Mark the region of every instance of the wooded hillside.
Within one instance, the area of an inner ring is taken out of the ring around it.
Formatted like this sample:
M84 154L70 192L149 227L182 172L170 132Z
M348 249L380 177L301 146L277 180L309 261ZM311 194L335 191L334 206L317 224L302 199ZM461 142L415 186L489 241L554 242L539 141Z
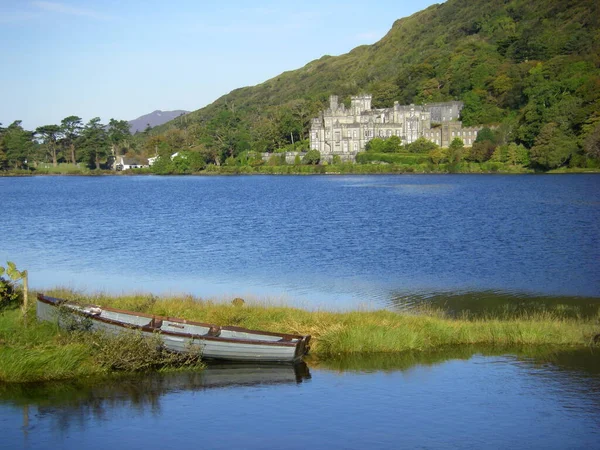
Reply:
M432 6L407 18L397 20L387 35L374 45L357 47L347 54L336 57L325 56L297 70L286 72L259 85L235 90L207 106L156 130L161 132L173 126L186 128L195 123L211 128L218 124L220 119L235 117L239 127L255 130L240 140L257 145L261 140L265 150L272 150L278 138L285 141L290 139L290 131L297 139L305 136L309 118L322 108L330 94L337 94L349 104L349 96L364 92L373 93L373 107L391 107L395 99L404 104L454 100L465 101L462 119L465 125L509 123L515 140L531 148L545 123L557 122L566 133L582 139L600 119L600 34L599 30L600 8L595 0L544 0L535 2L520 0L450 0L443 4Z
M373 45L358 47L340 57L324 56L296 70L283 73L259 85L237 89L223 96L210 105L126 140L121 152L133 152L143 156L161 155L167 157L176 152L183 151L199 154L205 163L221 164L228 160L233 164L245 164L260 152L306 149L309 123L327 103L328 96L335 93L349 106L350 96L362 93L372 93L374 107L390 107L396 100L403 104L459 100L464 102L461 119L464 125L494 125L496 135L492 144L471 159L482 162L492 157L494 146L514 143L527 151L524 164L536 169L548 170L566 165L577 167L597 167L600 162L600 2L593 0L449 0L395 22L386 36ZM0 146L0 160L10 161L9 153Z

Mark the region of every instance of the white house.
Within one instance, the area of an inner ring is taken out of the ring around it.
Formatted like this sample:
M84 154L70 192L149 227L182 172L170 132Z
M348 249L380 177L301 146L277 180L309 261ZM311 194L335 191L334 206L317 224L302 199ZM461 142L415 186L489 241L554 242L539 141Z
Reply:
M115 161L115 170L120 171L132 169L144 168L148 168L150 165L148 160L141 158L134 158L122 156L118 156Z

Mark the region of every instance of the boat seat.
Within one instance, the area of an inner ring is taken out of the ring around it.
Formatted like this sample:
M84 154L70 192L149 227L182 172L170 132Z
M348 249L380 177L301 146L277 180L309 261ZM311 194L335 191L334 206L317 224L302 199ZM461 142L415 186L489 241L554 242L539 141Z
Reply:
M161 328L163 323L163 322L161 319L157 319L153 317L149 324L150 327L155 328Z
M221 333L221 331L220 327L210 327L209 331L206 334L206 336L218 337Z

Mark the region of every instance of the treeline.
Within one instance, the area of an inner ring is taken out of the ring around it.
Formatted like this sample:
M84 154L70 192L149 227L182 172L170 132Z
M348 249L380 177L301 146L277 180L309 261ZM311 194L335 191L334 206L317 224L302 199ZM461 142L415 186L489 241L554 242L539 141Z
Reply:
M275 153L287 148L295 149L308 138L310 119L326 106L329 95L336 94L349 107L351 94L372 93L374 108L389 107L396 101L405 104L461 100L465 104L460 116L465 126L486 125L494 130L493 136L462 152L462 162L482 164L495 160L516 161L515 152L519 153L518 163L533 170L549 170L566 167L597 168L600 157L600 3L594 0L542 0L534 2L522 0L449 0L396 22L386 36L374 45L358 47L347 54L336 57L325 56L297 70L286 72L257 86L237 89L206 107L134 136L114 139L109 137L111 128L87 123L74 135L61 124L59 134L53 130L26 132L17 121L3 130L0 142L0 168L22 167L23 161L80 162L91 168L103 167L117 153L144 158L159 155L161 172L176 172L191 161L182 171L197 171L199 167L249 166L262 164L254 156L264 152ZM188 155L176 164L171 156L176 153ZM397 151L372 151L371 153L402 153ZM74 156L69 151L72 141L76 149ZM36 158L23 156L30 151Z
M59 125L54 124L41 126L31 131L23 128L19 119L5 128L0 125L0 170L35 170L48 165L56 167L61 163L76 165L90 169L106 169L111 167L115 157L130 151L134 141L130 133L128 121L111 119L108 124L102 124L99 117L94 118L84 124L79 116L70 116L63 119Z

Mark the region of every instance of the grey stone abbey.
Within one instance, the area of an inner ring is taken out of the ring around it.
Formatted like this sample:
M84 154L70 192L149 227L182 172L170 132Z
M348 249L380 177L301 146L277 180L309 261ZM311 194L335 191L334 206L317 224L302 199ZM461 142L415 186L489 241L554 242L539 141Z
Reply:
M356 154L365 150L366 143L375 137L384 138L398 136L404 144L411 143L422 137L429 140L442 147L447 147L455 137L460 137L466 146L472 145L481 127L463 128L459 118L463 103L459 101L418 105L399 105L397 101L392 108L371 109L372 95L351 96L351 106L347 109L343 103L339 103L336 95L331 95L329 108L321 112L318 118L311 119L310 148L320 152L322 161L331 162L335 154L343 161L354 161Z

